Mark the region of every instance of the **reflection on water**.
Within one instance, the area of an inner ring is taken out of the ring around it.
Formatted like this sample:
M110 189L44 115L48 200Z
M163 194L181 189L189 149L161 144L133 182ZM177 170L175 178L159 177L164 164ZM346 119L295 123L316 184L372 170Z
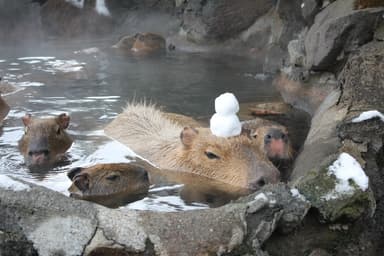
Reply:
M103 127L107 124L119 113L128 101L144 98L165 107L167 111L182 113L198 118L208 117L214 113L213 101L215 97L226 91L231 91L237 96L240 102L275 100L280 95L270 86L271 78L259 74L260 66L254 61L237 57L173 53L160 57L137 58L124 56L118 56L105 47L113 44L105 41L56 42L52 41L39 46L26 49L0 48L0 75L4 80L16 85L19 91L4 96L12 109L4 123L0 140L0 174L10 174L66 194L71 181L66 176L66 172L73 167L90 165L95 163L125 161L124 155L133 153L126 148L110 141L103 133ZM47 172L30 172L25 166L17 148L17 142L23 134L22 116L29 112L35 116L49 116L66 112L72 117L68 131L76 141L68 152L69 164L57 167ZM187 204L178 197L179 187L166 188L151 191L148 197L126 207L139 209L176 210L196 209L207 206L203 204L193 203ZM80 49L93 49L83 51Z

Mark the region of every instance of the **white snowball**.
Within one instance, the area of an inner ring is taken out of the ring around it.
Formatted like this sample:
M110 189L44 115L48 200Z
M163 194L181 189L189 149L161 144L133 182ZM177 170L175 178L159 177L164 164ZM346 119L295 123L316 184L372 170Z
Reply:
M234 94L230 93L227 92L227 93L222 94L218 97L215 100L215 109L216 113L224 115L235 114L239 111L239 104Z
M211 117L210 122L210 127L212 134L221 137L225 137L236 136L240 134L241 132L241 124L237 116L235 115L223 115L216 113Z

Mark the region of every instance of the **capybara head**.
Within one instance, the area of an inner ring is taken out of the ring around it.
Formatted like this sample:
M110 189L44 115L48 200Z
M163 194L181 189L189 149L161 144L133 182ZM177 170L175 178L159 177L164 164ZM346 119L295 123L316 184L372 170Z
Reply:
M61 156L69 149L73 141L71 137L67 134L66 130L70 121L70 117L64 113L55 117L45 118L34 118L29 114L25 115L22 119L25 129L25 133L19 141L19 151L24 155L25 163L29 166L38 166L51 165L59 161Z
M148 191L150 185L147 171L142 167L134 164L126 163L114 163L112 164L97 164L93 166L84 168L79 167L73 169L68 172L68 176L72 182L72 186L68 189L71 193L71 196L99 203L108 206L120 204L117 201L123 200L125 204L142 198Z
M196 173L234 186L238 186L252 190L256 190L268 183L277 183L279 180L280 173L266 157L263 153L252 148L252 140L246 135L242 135L226 138L222 137L218 137L212 134L208 128L200 128L196 129L189 127L185 127L180 135L182 146L181 155L177 160L181 162L180 164Z
M133 45L136 40L136 39L139 34L134 34L136 35L130 36L131 35L121 37L118 42L114 45L111 47L114 48L127 51L131 51Z
M287 128L286 127L273 122L256 120L250 120L242 123L242 127L248 132L253 141L254 146L264 152L269 159L273 161L278 160L287 160L292 158L292 152L293 152Z
M136 54L143 54L158 53L165 52L165 45L166 47L165 39L161 36L156 34L150 33L140 33L136 35L136 39L133 44L132 49L132 51Z

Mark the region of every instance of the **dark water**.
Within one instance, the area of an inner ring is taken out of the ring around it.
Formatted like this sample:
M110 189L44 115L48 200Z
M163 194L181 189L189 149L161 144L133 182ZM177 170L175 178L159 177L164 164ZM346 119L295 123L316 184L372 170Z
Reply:
M253 60L238 57L217 55L172 53L159 57L138 58L118 55L109 51L110 41L87 41L59 42L53 41L26 48L0 48L0 75L5 80L18 86L18 92L5 95L5 99L11 107L11 111L4 123L0 140L0 174L9 174L52 189L68 195L69 180L66 176L66 172L73 167L90 165L95 163L125 161L124 154L129 150L103 136L103 129L122 109L128 101L135 99L146 99L165 107L167 111L181 113L198 118L211 116L214 111L214 98L226 91L234 92L240 102L255 102L276 100L281 96L271 87L271 78L260 74L261 66ZM75 138L75 142L69 152L70 164L42 173L29 171L23 164L23 160L17 149L17 142L23 133L21 118L26 112L36 116L49 116L63 112L68 113L71 117L69 132ZM162 210L177 210L194 209L207 206L200 204L186 205L177 195L178 186L152 189L151 196L130 206L134 208ZM89 49L97 46L99 50Z

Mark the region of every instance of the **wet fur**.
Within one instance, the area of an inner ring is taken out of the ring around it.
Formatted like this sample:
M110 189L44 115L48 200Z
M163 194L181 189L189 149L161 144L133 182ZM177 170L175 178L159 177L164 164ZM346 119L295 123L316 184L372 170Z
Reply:
M143 103L130 103L118 117L105 128L105 133L109 136L128 146L139 155L147 159L162 169L190 172L218 180L236 186L246 187L264 177L267 182L277 182L279 174L275 167L272 164L263 154L252 148L252 140L247 136L243 135L227 138L223 138L212 135L209 129L200 127L196 128L184 127L178 122L170 120L159 110L154 105L150 105ZM206 152L214 153L220 156L216 161L208 158Z

